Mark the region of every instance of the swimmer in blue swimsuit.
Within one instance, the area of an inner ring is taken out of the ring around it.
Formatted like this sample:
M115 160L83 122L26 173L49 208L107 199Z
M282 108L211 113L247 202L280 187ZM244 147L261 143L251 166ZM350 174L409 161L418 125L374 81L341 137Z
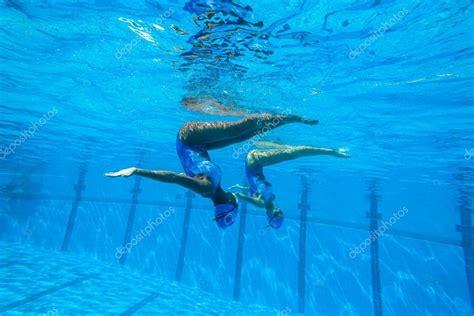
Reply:
M266 179L263 173L263 167L298 158L307 156L328 155L341 158L351 158L343 149L332 149L309 146L292 146L272 144L272 147L276 147L279 149L267 150L254 150L249 152L246 159L246 174L249 187L246 188L239 185L235 185L230 188L238 188L248 190L248 195L240 193L236 193L237 197L241 198L257 207L266 209L266 213L269 226L273 228L278 228L282 225L284 216L283 211L274 203L275 197L272 191L272 185Z
M158 181L178 184L212 200L215 207L215 221L220 228L226 228L232 225L235 221L238 209L238 199L233 193L224 191L221 186L221 169L211 161L208 151L221 148L250 139L266 130L270 130L289 123L301 123L311 125L317 124L318 120L308 120L296 115L280 115L264 114L248 116L238 121L230 122L188 122L179 131L176 142L177 152L185 173L181 174L163 170L149 170L132 167L115 172L109 172L104 175L111 177L128 177L134 175L143 176Z

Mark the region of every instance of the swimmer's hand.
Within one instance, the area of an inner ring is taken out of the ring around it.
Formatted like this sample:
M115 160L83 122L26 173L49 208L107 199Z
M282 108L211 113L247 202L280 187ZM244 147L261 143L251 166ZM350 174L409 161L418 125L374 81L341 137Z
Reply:
M344 148L338 148L340 149L335 149L333 150L333 154L335 157L344 158L350 158L352 157L348 154L349 150L350 149Z
M260 197L254 197L248 196L239 192L235 194L238 198L250 203L255 206L261 208L265 208L265 203L263 199L259 196Z
M135 174L137 174L136 173L138 169L134 167L132 167L130 168L125 169L115 172L109 172L104 174L105 176L110 177L129 177Z

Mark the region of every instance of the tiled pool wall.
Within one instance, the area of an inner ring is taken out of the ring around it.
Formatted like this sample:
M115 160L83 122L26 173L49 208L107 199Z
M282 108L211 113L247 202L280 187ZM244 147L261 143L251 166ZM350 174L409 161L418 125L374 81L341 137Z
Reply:
M443 199L433 193L415 197L393 193L379 196L376 205L376 226L404 207L410 216L400 218L386 232L369 243L355 255L350 251L365 242L370 235L371 202L370 193L362 184L359 189L344 192L344 199L338 198L333 210L326 196L339 196L338 186L323 189L310 186L308 200L309 206L304 253L304 266L300 263L301 254L300 215L302 186L297 183L290 199L282 199L281 205L289 214L282 229L275 231L266 227L264 212L249 206L245 224L245 233L240 242L242 256L240 265L237 261L239 242L240 223L222 232L213 222L210 209L201 198L193 197L188 224L184 227L188 198L185 191L171 191L166 185L138 181L139 187L132 181L113 184L114 197L108 196L95 187L81 186L78 174L73 188L11 193L2 195L1 239L10 242L27 243L50 249L63 249L69 252L94 257L106 262L120 264L173 280L181 268L181 282L230 299L237 297L244 303L263 304L284 311L327 314L352 312L356 314L447 314L458 313L467 315L471 312L467 272L470 257L472 267L472 245L463 244L460 232L455 229L461 210L452 210L445 221L423 218L422 212L416 211L420 203L440 217L440 210L452 205L446 194L455 199L459 197L456 192L443 192ZM122 248L127 225L131 227L129 234L129 250L123 259L124 252L117 251ZM68 241L65 249L65 238L72 211L76 212ZM186 248L180 248L183 243L183 230L187 232ZM303 287L299 278L302 267L305 282ZM235 280L240 273L240 286L236 287ZM442 237L430 232L443 231ZM417 225L423 219L424 226Z

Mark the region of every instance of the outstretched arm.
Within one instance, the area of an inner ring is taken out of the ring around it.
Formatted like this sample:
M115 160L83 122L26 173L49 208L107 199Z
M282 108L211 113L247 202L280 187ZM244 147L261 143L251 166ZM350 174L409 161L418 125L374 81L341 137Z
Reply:
M204 180L200 180L187 176L183 174L179 174L174 172L161 170L149 170L132 167L115 172L110 172L105 174L105 176L112 177L128 177L134 175L142 176L158 181L168 183L174 183L190 189L200 194L207 191L213 185L208 181Z
M256 198L255 197L251 197L241 193L236 193L237 197L242 199L248 202L257 207L261 208L265 208L265 203L263 199L260 196Z
M232 186L227 189L227 190L238 189L245 191L246 191L250 188L240 185L241 184L236 184Z

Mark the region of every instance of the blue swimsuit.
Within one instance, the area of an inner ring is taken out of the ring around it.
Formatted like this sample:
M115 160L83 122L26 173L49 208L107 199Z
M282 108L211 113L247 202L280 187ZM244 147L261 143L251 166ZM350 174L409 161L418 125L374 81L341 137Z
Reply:
M176 142L176 147L178 155L186 175L190 177L193 177L200 174L205 175L211 178L213 183L213 193L220 186L221 178L221 171L218 166L211 162L210 157L207 151L204 146L198 145L186 145L182 143L178 135Z
M247 160L246 162L246 173L249 189L250 196L261 195L265 202L265 203L269 203L271 202L276 198L272 192L272 185L266 180L264 175L262 166L254 166L250 167Z

